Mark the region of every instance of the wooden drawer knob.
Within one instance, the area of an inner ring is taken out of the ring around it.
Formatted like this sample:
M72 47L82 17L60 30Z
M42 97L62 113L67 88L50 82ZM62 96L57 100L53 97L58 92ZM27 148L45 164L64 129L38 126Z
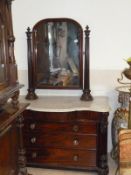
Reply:
M74 132L78 132L79 130L79 126L78 125L74 125L72 129L73 129Z
M73 158L74 161L78 161L79 160L79 156L78 155L74 155Z
M73 145L77 146L78 144L79 146L79 142L78 139L74 139L73 141Z
M32 138L31 139L31 143L36 143L36 138L34 137Z
M13 168L10 173L10 175L15 175L15 171L16 172Z
M37 157L37 153L35 152L33 152L31 156L33 157L31 158L36 158Z
M30 125L30 129L33 130L35 129L36 125L37 124L33 123L31 124Z

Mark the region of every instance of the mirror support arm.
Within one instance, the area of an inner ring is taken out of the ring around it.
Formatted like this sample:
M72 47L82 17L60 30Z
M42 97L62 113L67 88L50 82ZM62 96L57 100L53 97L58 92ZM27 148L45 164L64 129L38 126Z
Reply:
M83 93L81 97L81 100L86 101L92 101L93 99L92 95L89 93L91 92L90 87L90 77L89 79L90 75L90 71L89 66L90 68L89 63L90 65L89 60L89 37L90 31L88 26L86 26L85 35L85 60L84 64L85 62L84 67L84 86Z
M32 58L33 52L32 37L32 33L29 27L28 26L26 34L27 36L27 40L28 52L28 56L27 54L28 58L28 79L29 83L28 92L25 98L29 100L33 100L38 98L36 94L35 93L34 80L33 82L34 77L33 68L32 70L33 63L31 62L33 62Z

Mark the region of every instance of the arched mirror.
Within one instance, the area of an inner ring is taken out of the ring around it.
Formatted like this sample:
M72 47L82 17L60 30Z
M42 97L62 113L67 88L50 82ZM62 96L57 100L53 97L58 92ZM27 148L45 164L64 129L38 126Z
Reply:
M35 24L31 32L30 28L27 29L28 53L28 66L29 82L29 86L28 93L26 97L28 99L33 99L37 98L35 93L35 89L83 89L83 31L81 25L73 19L63 18L52 18L50 19L45 19L40 21Z

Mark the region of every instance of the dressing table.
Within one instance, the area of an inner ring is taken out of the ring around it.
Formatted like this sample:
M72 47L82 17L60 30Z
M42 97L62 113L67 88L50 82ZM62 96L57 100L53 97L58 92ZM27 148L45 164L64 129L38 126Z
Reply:
M73 19L61 18L54 18L52 19L44 19L39 21L34 25L32 30L28 27L27 32L28 58L28 77L29 81L28 86L28 92L26 96L20 98L21 102L30 102L30 106L24 112L25 123L23 131L24 137L24 142L26 150L27 164L28 166L39 167L80 170L91 171L96 171L100 175L108 175L107 144L107 131L109 110L108 99L105 97L92 97L90 89L89 72L89 35L90 31L88 26L86 27L85 34L85 52L83 53L83 31L81 25ZM83 93L81 97L67 96L37 96L35 89L65 90L83 90ZM83 60L83 54L85 59Z

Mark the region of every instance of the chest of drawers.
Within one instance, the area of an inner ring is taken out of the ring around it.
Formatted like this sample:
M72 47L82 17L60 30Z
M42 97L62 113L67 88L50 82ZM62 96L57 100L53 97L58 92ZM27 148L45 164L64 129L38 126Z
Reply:
M107 145L107 132L109 109L108 102L107 98L101 97L94 98L94 101L90 102L81 102L78 97L41 97L37 100L31 101L30 105L26 111L24 111L24 121L25 121L23 130L24 132L24 143L26 150L26 154L27 162L28 166L52 168L63 169L69 169L89 171L96 171L100 175L108 175ZM22 101L26 101L22 99Z
M62 112L43 112L27 110L24 113L25 118L24 135L24 142L26 149L27 153L26 158L27 156L27 161L29 166L35 166L55 168L63 168L74 169L91 170L98 171L99 174L108 174L107 155L107 119L108 113L97 112L89 111L84 111Z

